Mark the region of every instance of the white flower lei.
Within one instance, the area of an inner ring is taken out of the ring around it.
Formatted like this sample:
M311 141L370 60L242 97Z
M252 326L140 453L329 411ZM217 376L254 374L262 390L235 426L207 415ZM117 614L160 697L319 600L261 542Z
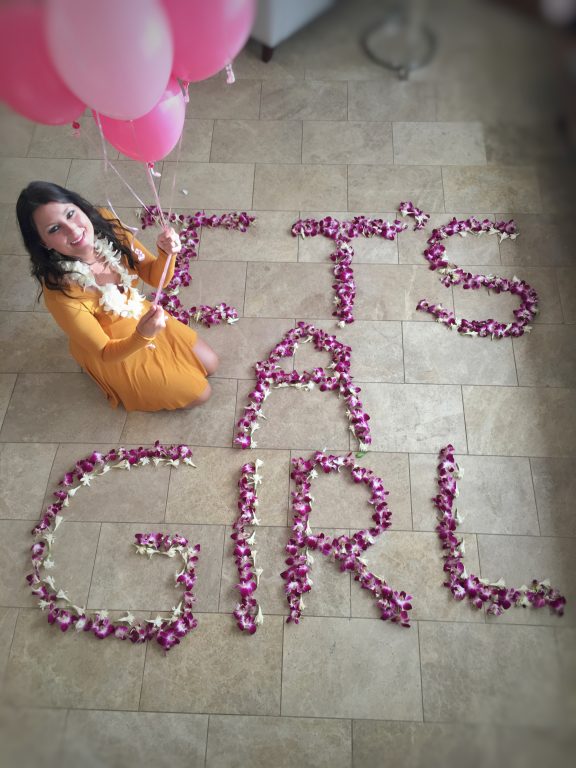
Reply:
M143 311L144 296L131 283L139 278L129 273L122 263L120 254L106 238L95 238L94 249L97 254L103 256L106 264L120 275L123 292L119 291L119 286L113 283L102 285L98 284L88 264L82 261L67 261L61 262L66 271L73 273L75 281L84 289L95 288L102 294L99 303L105 311L114 313L122 317L140 318Z

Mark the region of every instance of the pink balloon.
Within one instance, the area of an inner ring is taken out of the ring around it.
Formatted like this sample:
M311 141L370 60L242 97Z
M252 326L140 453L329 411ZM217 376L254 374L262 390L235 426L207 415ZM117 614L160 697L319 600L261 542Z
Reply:
M253 25L256 11L256 0L162 0L170 21L174 43L174 55L173 74L187 82L199 81L210 77L225 67L242 49L248 38Z
M50 59L44 35L44 7L36 3L12 3L0 5L0 96L12 109L31 120L50 125L59 125L71 122L84 113L85 105L68 88L57 73Z
M172 38L167 17L158 0L47 0L46 28L48 45L55 67L70 89L97 112L122 120L136 119L151 111L162 95L170 76L173 54Z
M121 152L131 158L144 162L154 162L163 158L170 153L177 143L183 130L186 106L180 85L176 79L172 78L158 104L147 114L135 120L126 121L100 116L103 133L107 140ZM93 118L98 122L96 113Z

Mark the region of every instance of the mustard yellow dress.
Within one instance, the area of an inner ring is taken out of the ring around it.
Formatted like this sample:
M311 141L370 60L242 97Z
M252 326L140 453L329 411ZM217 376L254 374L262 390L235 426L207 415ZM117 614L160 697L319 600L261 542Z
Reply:
M106 395L111 406L116 408L120 402L127 411L145 411L172 410L188 405L200 396L207 386L206 370L193 351L198 336L195 331L166 314L166 327L152 339L143 337L136 329L138 318L122 317L115 313L104 310L100 303L101 292L94 288L85 289L75 282L69 282L65 287L66 293L45 288L43 294L46 306L58 324L69 337L69 349L75 360L96 382ZM157 259L140 242L123 232L136 254L134 270L122 256L122 264L130 274L135 274L147 284L156 288L162 275L166 256L161 252ZM174 255L164 285L170 281L174 272ZM150 308L151 302L144 300L142 315Z

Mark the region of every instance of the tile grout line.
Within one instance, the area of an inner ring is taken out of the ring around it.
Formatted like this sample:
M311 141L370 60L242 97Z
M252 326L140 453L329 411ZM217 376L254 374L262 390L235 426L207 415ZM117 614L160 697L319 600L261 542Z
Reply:
M417 633L418 639L419 661L420 678L421 688L421 696L422 716L422 720L419 722L426 722L425 714L424 693L424 683L422 669L422 648L421 641L420 624L420 620L414 622L416 626Z
M167 520L168 504L170 488L173 467L169 466L168 469L169 469L168 480L166 484L165 498L164 503L164 508L163 523L167 525L172 522Z
M207 161L209 165L214 162L212 157L213 153L214 139L215 128L217 120L216 118L213 118L211 122L212 122L212 127L210 139L210 145L208 153L208 159Z
M8 394L6 409L4 413L0 422L0 432L4 425L5 420L9 410L10 403L13 397L20 374L16 372L14 381L10 389L9 396Z
M480 543L478 539L478 534L476 534L476 541L478 558L479 570L479 575L480 579L482 576L482 565L480 551ZM483 622L485 626L487 623L487 616L486 612L484 604L481 609L483 616Z
M238 408L239 404L239 386L240 380L236 380L236 396L235 405L233 413L232 426L232 432L230 445L225 447L234 447L234 441L236 434L236 417L239 412Z
M148 650L150 646L150 642L146 642L144 650L144 658L142 668L141 680L139 698L137 712L141 712L142 711L141 707L142 703L143 688L145 671L147 658Z
M350 724L350 768L354 768L354 726L355 722L354 718L347 718Z
M68 723L72 709L68 708L64 708L65 710L65 714L61 732L58 738L58 745L56 751L56 756L59 764L63 764L62 763L64 756L65 747L66 743L66 738L68 727Z
M272 719L278 718L278 715L268 714L242 714L238 715L226 711L220 712L210 712L198 711L192 712L180 710L143 710L151 714L174 715L207 716L235 717ZM282 715L282 717L288 720L296 720L300 719L311 720L319 719L326 721L351 721L350 717L315 715L298 715ZM132 709L116 709L106 710L96 707L83 707L80 709L74 709L70 711L89 712L108 712L128 714L133 714L138 712ZM371 722L417 723L422 721L418 721L407 719L403 719L391 721L375 717L371 718L359 718ZM64 707L36 705L34 709L42 710L67 711L69 707Z
M539 536L542 536L539 514L539 507L535 487L534 481L534 477L532 465L532 458L528 457L532 487L535 505L537 522L538 524Z
M405 718L396 720L384 719L375 716L358 718L317 715L283 715L282 718L289 720L315 720L345 722L363 722L383 724L394 724L421 725L423 721ZM201 716L209 717L213 716L228 717L241 717L249 719L277 719L278 715L266 714L253 714L237 715L228 711L218 712L210 712L199 711L191 712L180 710L170 711L144 710L150 714L173 715L188 715L192 717ZM87 712L105 712L129 714L136 714L135 710L118 709L108 710L91 707L70 710L70 711ZM41 710L68 711L68 707L53 707L37 705L33 709ZM446 723L441 720L428 720L423 722L439 724ZM531 625L529 626L549 629L552 628L545 625ZM505 624L505 626L511 627L524 625Z
M5 686L8 675L8 670L13 647L14 639L15 638L17 625L20 617L21 607L15 607L16 613L16 617L14 622L14 626L11 634L10 641L8 645L8 652L4 668L0 677L3 686Z
M470 454L467 425L466 418L466 413L464 400L463 393L463 385L460 385L461 400L463 413L463 419L465 435L466 447L466 455L470 455Z
M262 718L277 718L277 715L265 714L252 714L238 715L228 712L207 712L201 711L195 712L191 712L180 710L169 711L163 710L144 710L145 713L151 714L200 716L243 717L251 719ZM103 709L96 707L84 707L80 709L74 709L70 710L66 707L35 705L34 709L42 710L65 711L92 712L107 712L129 714L137 714L137 710L125 709ZM316 715L312 716L306 715L284 715L283 717L289 720L303 719L307 720L322 719L320 720L345 722L350 720L350 718ZM390 722L385 720L381 720L377 718L361 718L371 722ZM408 720L398 720L393 722L415 723L420 721Z
M575 459L574 454L558 454L554 455L542 454L469 453L465 454L474 458L488 457L493 458L519 458L524 459L528 458L541 459ZM411 454L435 456L435 450L393 449L383 447L373 449L371 453L390 455L395 454ZM285 452L292 450L297 451L312 451L317 450L317 446L306 446L292 449L285 446L270 446L261 448L266 451ZM22 441L10 440L0 442L0 446L4 445L13 444L20 446L41 445L49 445L55 441ZM227 450L232 447L229 443L214 445L191 445L194 449L207 448ZM349 449L343 447L327 446L328 450L335 452L345 452ZM30 522L34 522L36 518L17 517L19 518L0 518L7 520L16 519ZM90 522L131 522L126 520L111 521L91 520ZM386 383L385 386L401 386L401 383ZM63 445L82 445L82 442L70 442ZM429 385L432 386L442 386L457 387L461 385L456 384L452 385ZM237 383L245 381L253 382L253 379L240 379ZM71 521L82 522L80 518L76 519L67 517ZM144 439L139 441L130 441L131 443L148 442ZM408 386L425 386L420 384L413 385L409 384ZM366 382L371 385L375 382Z
M259 82L260 87L259 90L259 101L258 116L257 120L261 120L262 107L263 93L263 87L264 83L262 79Z
M302 263L300 259L300 242L303 238L301 236L297 236L296 238L297 242L297 251L296 262L293 263ZM302 210L298 210L298 219L302 219Z
M291 478L292 456L292 452L290 449L288 457L288 471L286 481L287 481L286 494L286 527L291 528L292 517L291 494Z
M286 640L285 631L286 633L286 622L287 621L283 620L282 625L282 642L281 647L280 670L280 694L279 709L278 716L283 717L282 707L283 703L283 684L284 662L284 648Z
M127 426L128 416L129 415L127 411L124 411L124 418L122 424L122 426L119 433L118 439L113 442L122 443L124 440L123 435L125 431Z
M68 187L71 171L72 169L73 159L70 159L69 162L68 169L64 186Z
M23 157L27 159L31 159L33 158L29 158L29 152L31 151L33 143L34 143L35 135L39 126L40 125L34 125L34 127L30 135L26 149L26 150Z
M349 617L350 619L354 618L353 613L353 597L352 588L353 580L351 575L349 572L348 576L349 582ZM346 530L346 535L350 537L352 529L348 528L343 530Z
M513 609L516 613L507 614L513 616L527 615L525 621L508 622L495 620L494 626L499 626L536 627L545 627L549 629L574 629L574 625L570 624L565 627L560 624L543 624L529 620L531 616L537 616L532 608L528 613ZM352 619L382 623L382 619L377 614L369 615L356 614L350 616L343 614L306 613L305 619L331 619L348 622ZM420 617L416 622L420 624L434 624L441 623L459 626L473 626L480 625L487 622L469 618L456 619L448 618L432 618ZM231 611L195 611L195 616L209 617L222 616L231 617ZM122 611L137 610L141 613L170 613L169 609L162 609L155 611L144 609L126 608ZM275 617L288 619L288 612L265 612L264 617ZM478 615L478 611L473 608L463 610L463 615L474 616ZM40 608L22 608L18 610L40 612ZM149 711L147 710L126 710L130 711ZM553 616L550 621L556 621ZM113 611L119 612L118 608ZM148 641L147 647L151 645Z
M377 615L365 615L357 613L348 615L344 614L322 613L310 613L307 608L305 618L322 619L335 619L348 622L352 619L381 622L383 620ZM439 621L457 625L471 625L483 623L470 618L456 619L442 619L421 617L416 621L420 622L435 623ZM114 608L109 610L123 613L131 611L149 614L170 613L170 609L164 607L153 610L145 608L136 608L132 607L126 608ZM231 617L233 613L229 610L213 611L200 611L194 610L194 616L222 616ZM543 624L534 623L529 620L535 613L524 613L527 617L526 621L513 622L513 626L546 626L554 628L555 624ZM264 612L264 616L280 617L287 619L289 615L287 611L281 612L277 610ZM0 606L4 608L8 608L19 611L28 611L41 612L38 607L32 607ZM469 537L488 534L465 533ZM475 609L466 612L472 616L476 615ZM331 530L351 530L331 527ZM538 535L533 537L535 541L539 539ZM434 533L432 530L422 533ZM566 628L573 628L574 625L570 625ZM406 533L412 533L412 531L402 531ZM515 612L519 617L522 613ZM349 581L353 583L351 576ZM507 622L499 622L503 625ZM150 646L149 641L145 645Z
M559 270L556 266L554 269L555 284L559 299L563 322L562 324L570 326L571 324L568 319L567 310L564 306L564 303L562 299L562 293L560 289Z
M207 764L208 746L209 739L211 726L211 715L209 712L207 716L208 718L207 722L206 735L205 745L204 762L204 767L206 768Z
M218 588L218 613L225 612L221 610L222 592L222 588L224 572L225 561L226 555L226 544L229 543L230 538L228 535L228 531L229 525L222 525L223 531L222 554L220 573L219 583ZM226 611L226 613L230 613L230 611Z
M518 372L518 368L515 351L515 339L511 337L511 343L512 355L514 364L514 368L516 379L516 387L520 388L520 378Z
M93 566L92 567L91 573L86 599L86 609L88 612L88 606L93 578L97 559L101 536L103 522L99 522L99 528L98 537L96 543Z
M497 239L498 255L499 261L499 265L500 267L505 266L503 261L501 247L503 241L498 238ZM496 220L496 213L492 214L494 220Z
M400 383L406 384L406 368L405 359L404 336L404 321L400 321L401 331L401 335L402 357L403 377L403 381Z
M407 455L408 479L408 484L410 500L410 515L411 519L412 531L417 531L414 527L414 522L413 499L412 488L411 467L410 454Z
M256 161L253 165L253 169L252 188L251 209L253 212L254 208L255 185L256 169L257 165Z
M440 164L441 181L443 197L443 205L444 211L442 212L446 213L446 197L444 181L444 166Z
M48 473L43 495L42 498L39 515L41 516L44 510L44 506L49 503L50 495L50 490L49 485L51 476L54 472L55 465L57 456L61 446L66 444L59 442L56 443L56 447ZM65 473L68 470L64 470ZM56 479L56 483L58 482Z
M242 308L242 316L246 318L246 298L247 292L248 274L248 270L250 262L244 262L245 267L243 299Z

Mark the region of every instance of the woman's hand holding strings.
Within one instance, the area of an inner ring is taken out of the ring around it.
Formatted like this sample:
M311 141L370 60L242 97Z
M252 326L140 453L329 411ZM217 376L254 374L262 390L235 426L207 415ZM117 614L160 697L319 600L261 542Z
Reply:
M150 308L140 319L137 326L137 330L139 334L147 338L153 338L166 327L166 319L164 311L162 307L157 305L152 305Z
M177 253L181 250L181 242L178 234L172 227L167 227L158 235L157 242L157 247L169 256L171 256Z

